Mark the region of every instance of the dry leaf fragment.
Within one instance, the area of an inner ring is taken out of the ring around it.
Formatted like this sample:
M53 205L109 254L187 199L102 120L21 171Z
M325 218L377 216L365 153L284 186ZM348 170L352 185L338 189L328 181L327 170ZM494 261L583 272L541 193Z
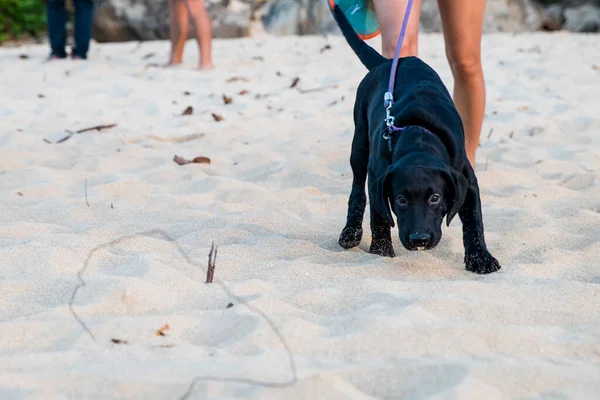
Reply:
M155 54L156 53L152 52L150 53L149 53L145 55L144 55L142 59L145 60L152 58Z
M290 88L292 88L296 87L300 80L300 78L299 77L295 77L292 82L290 86Z
M17 192L18 197L19 196L23 196L23 193L21 192Z
M233 100L232 99L232 98L224 94L222 96L224 104L231 104Z
M322 48L321 47L320 53L322 53L326 51L331 49L332 48L331 45L327 44Z
M228 303L226 307L226 308L230 308L234 306L234 304L232 303Z
M128 340L124 340L116 338L112 338L111 341L115 344L128 344L129 342Z
M183 94L187 96L191 95L191 92L187 91L184 91Z
M245 90L242 90L237 94L241 95L245 95L249 93L249 91L244 89Z
M29 55L25 54L20 54L19 57L21 59L29 59Z
M533 197L537 198L538 196L534 193L533 192Z
M192 106L188 106L183 112L181 115L184 116L192 115L193 113L193 108Z
M188 160L180 156L176 155L175 155L173 159L173 161L179 165L184 165L192 163L205 164L210 164L211 162L210 158L202 156L195 157L192 161Z
M230 78L225 81L228 83L240 81L244 82L248 82L248 79L244 77L235 76Z
M167 336L170 330L170 327L167 323L157 330L156 335L157 336Z
M183 158L183 157L176 155L175 155L173 159L173 161L179 165L184 165L190 163L190 161Z
M211 113L211 114L213 118L216 122L220 122L221 121L225 119L222 116L215 113Z
M276 71L276 75L280 77L283 76L281 72L280 71Z
M199 157L195 157L192 161L192 163L206 164L210 164L211 162L210 158L202 156L197 156Z

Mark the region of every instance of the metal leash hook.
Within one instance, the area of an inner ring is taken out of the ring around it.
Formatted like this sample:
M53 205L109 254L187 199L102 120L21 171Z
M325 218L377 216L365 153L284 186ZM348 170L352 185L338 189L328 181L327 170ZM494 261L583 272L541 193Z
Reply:
M391 114L391 110L393 102L393 94L390 92L386 92L384 95L384 102L386 109L386 113L385 122L387 127L384 131L383 138L388 141L388 147L391 153L392 150L391 135L393 128L395 118Z

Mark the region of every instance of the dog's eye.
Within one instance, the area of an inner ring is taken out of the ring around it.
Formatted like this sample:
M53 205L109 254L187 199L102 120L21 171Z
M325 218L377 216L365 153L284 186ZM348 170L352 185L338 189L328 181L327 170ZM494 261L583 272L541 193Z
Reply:
M434 205L440 204L439 203L441 199L441 197L439 194L435 193L431 195L429 199L429 204Z
M397 202L399 206L404 207L408 206L408 201L405 197L401 195L396 198L396 202Z

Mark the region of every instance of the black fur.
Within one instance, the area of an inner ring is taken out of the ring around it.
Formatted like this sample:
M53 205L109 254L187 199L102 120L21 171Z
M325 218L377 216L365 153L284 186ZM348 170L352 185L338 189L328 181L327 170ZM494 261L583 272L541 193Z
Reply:
M395 117L395 125L406 129L392 135L392 151L383 136L385 125L384 94L387 90L392 61L385 58L358 37L337 5L332 12L349 45L369 72L359 85L354 109L355 130L350 159L353 176L352 190L349 198L347 221L338 242L344 248L356 247L362 239L362 223L367 200L365 190L367 176L370 203L372 236L371 253L394 257L390 228L394 226L392 212L397 216L400 239L404 247L410 250L434 248L440 241L443 216L448 225L457 212L462 222L466 270L480 274L490 273L500 269L499 263L489 252L485 243L478 184L475 174L466 156L462 122L450 95L435 71L417 57L406 57L399 60L394 91L394 103L390 113Z

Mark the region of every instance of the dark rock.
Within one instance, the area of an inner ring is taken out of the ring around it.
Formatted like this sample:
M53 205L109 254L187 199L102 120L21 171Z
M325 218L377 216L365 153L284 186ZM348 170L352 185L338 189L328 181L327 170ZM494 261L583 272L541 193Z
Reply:
M600 32L600 7L596 4L589 3L575 8L567 8L564 13L565 19L565 28L572 32Z

